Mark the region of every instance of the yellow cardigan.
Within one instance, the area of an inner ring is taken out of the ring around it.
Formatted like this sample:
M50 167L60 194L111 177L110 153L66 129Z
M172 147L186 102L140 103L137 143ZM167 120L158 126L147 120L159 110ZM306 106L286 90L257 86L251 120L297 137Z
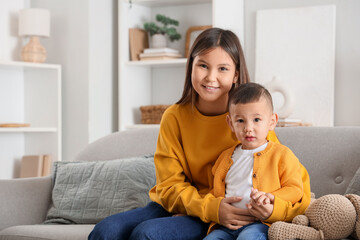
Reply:
M218 215L219 208L222 197L218 198L209 192L213 187L213 182L212 168L219 155L226 149L238 143L238 141L226 122L226 117L227 113L217 116L206 116L201 114L196 108L189 105L180 105L176 104L168 108L164 114L161 121L159 135L154 159L156 171L156 185L150 190L149 195L151 200L158 203L163 206L165 210L174 213L182 213L187 215L199 217L203 222L219 222ZM270 132L268 138L273 141L278 141L274 132Z
M261 191L270 193L275 196L274 209L270 217L263 222L267 223L272 223L276 221L284 221L289 222L297 215L302 214L306 209L310 202L310 181L307 171L290 149L279 143L269 142L267 147L264 150L254 154L253 177L253 187ZM219 157L212 170L214 177L214 188L212 191L216 197L225 197L225 177L231 165L233 164L232 155L238 144L232 147L224 151ZM215 224L213 223L210 228L210 232Z

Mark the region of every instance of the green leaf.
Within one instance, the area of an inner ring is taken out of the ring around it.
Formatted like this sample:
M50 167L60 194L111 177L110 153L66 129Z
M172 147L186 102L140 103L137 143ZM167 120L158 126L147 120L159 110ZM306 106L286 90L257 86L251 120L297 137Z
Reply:
M169 25L179 26L179 22L176 20L166 16L165 15L157 14L156 17L156 21L162 23L162 27L153 22L144 23L144 28L151 36L158 33L165 34L169 36L170 41L178 40L182 37L181 36L174 27L166 27Z

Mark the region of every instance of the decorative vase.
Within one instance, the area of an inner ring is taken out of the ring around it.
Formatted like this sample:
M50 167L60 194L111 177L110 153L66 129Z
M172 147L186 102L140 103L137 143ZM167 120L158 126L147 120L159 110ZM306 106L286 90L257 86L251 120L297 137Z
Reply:
M41 44L38 36L31 36L30 39L29 43L23 47L21 55L22 60L26 62L41 63L45 62L46 58L47 55L46 50Z
M154 36L153 34L151 38L152 44L152 48L165 48L167 45L167 40L166 35L162 34L154 34Z
M274 106L277 113L280 119L284 119L289 117L293 112L295 109L295 95L292 90L290 86L284 81L280 80L278 77L274 76L272 80L263 85L268 89L268 91L272 94L276 92L277 92L283 95L284 100L284 104L279 108L276 107L278 106Z

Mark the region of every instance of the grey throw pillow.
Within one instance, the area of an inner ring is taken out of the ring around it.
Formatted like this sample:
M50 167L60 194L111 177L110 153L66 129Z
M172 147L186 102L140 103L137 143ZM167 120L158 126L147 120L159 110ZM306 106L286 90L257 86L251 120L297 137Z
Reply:
M355 194L360 195L360 168L359 168L352 179L346 191L346 194Z
M48 212L45 223L71 223L94 224L111 215L136 208L145 206L150 200L148 194L149 189L155 184L155 171L153 155L148 156L137 157L107 161L91 162L55 162L54 165L53 175L54 183L52 195L52 205Z

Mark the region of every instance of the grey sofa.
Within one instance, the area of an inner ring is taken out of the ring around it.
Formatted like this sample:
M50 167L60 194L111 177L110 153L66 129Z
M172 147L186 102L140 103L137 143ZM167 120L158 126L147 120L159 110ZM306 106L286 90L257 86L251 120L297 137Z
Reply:
M360 127L288 127L275 129L279 140L293 150L310 174L312 191L319 197L326 194L333 193L344 194L350 182L360 165ZM0 239L20 239L24 240L35 239L58 239L67 240L86 239L94 225L79 224L75 225L66 225L62 224L52 225L38 225L44 221L51 202L52 190L52 182L51 177L5 180L0 180ZM108 160L154 153L159 128L149 128L147 129L137 129L114 133L90 144L78 154L75 160L90 161Z

